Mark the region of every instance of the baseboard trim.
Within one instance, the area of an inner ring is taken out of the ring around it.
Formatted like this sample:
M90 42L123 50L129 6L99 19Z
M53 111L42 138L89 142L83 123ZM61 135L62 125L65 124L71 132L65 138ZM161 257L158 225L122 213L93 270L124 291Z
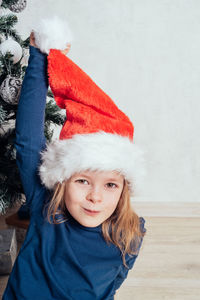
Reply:
M167 217L200 217L200 203L178 203L170 202L166 203L158 202L143 202L135 201L137 202L132 201L132 205L137 214L141 216L160 217L164 216Z

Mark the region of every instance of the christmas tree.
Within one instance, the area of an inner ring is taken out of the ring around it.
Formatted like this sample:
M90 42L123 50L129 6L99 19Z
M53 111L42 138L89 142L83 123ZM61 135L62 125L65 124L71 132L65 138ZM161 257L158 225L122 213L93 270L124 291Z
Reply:
M22 83L27 65L27 60L29 49L29 37L23 40L14 28L18 20L17 16L9 11L19 14L26 6L26 0L0 0L0 12L9 10L8 14L1 14L0 19L0 215L2 215L17 202L25 207L25 199L21 182L16 162L16 152L14 147L15 135L15 124L17 108ZM62 125L65 118L58 107L54 102L51 90L49 90L47 96L47 100L45 120L45 135L47 140L51 141L53 134L52 124Z

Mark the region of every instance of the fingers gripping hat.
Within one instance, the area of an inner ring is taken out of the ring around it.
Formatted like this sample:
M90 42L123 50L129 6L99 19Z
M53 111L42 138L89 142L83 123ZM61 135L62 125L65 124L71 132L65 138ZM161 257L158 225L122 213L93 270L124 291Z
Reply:
M73 174L84 170L105 171L118 171L128 180L131 193L139 186L145 173L144 164L143 152L138 146L133 143L134 126L127 116L120 110L109 96L101 89L94 82L81 68L59 50L53 47L50 49L47 48L44 52L48 54L48 69L49 83L56 102L59 107L66 110L67 117L66 121L61 130L59 140L54 141L48 145L42 155L42 163L39 170L41 179L44 185L49 189L53 189L56 183L69 179ZM43 37L36 42L40 49L43 49L42 43L44 39L44 33ZM45 44L50 37L45 34ZM65 45L69 41L64 35ZM56 24L51 24L55 29Z

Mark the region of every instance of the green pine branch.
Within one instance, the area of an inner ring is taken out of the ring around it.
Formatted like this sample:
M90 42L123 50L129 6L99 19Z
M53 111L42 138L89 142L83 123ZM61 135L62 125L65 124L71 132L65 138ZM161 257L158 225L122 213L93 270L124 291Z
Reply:
M3 34L6 38L6 40L9 36L11 37L16 41L21 44L22 43L22 39L21 39L20 35L18 35L16 30L12 28L16 25L16 24L18 21L18 19L16 15L12 14L7 14L9 15L1 16L0 19L0 34Z
M47 103L46 105L45 118L45 122L51 122L55 124L60 125L64 124L65 118L60 112L61 112L61 110L56 104L54 100L50 99Z
M0 105L0 127L6 120L7 114L2 105Z
M0 135L0 214L4 214L6 211L6 209L12 207L16 201L21 201L21 197L23 190L18 169L16 163L16 151L14 147L15 129L10 129L5 133Z
M64 124L65 120L65 116L60 113L61 111L62 110L58 107L53 99L48 99L50 100L46 103L45 116L45 124L44 131L46 139L50 142L52 138L54 130L50 128L52 123L53 124L60 125ZM47 96L52 97L53 95L51 91L49 89Z
M9 8L10 5L15 4L19 1L17 0L3 0L1 6L1 7L5 8Z
M0 32L2 32L1 30L8 30L12 28L17 24L18 20L17 16L13 14L9 13L11 14L4 15L0 17L0 28Z

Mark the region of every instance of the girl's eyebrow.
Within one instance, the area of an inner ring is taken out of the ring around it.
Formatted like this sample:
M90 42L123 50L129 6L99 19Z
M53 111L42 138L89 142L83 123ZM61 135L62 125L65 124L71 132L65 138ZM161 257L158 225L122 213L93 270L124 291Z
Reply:
M80 177L82 176L90 179L92 178L90 176L83 173L81 173L76 176ZM106 178L105 181L112 181L119 182L119 180L115 178Z

